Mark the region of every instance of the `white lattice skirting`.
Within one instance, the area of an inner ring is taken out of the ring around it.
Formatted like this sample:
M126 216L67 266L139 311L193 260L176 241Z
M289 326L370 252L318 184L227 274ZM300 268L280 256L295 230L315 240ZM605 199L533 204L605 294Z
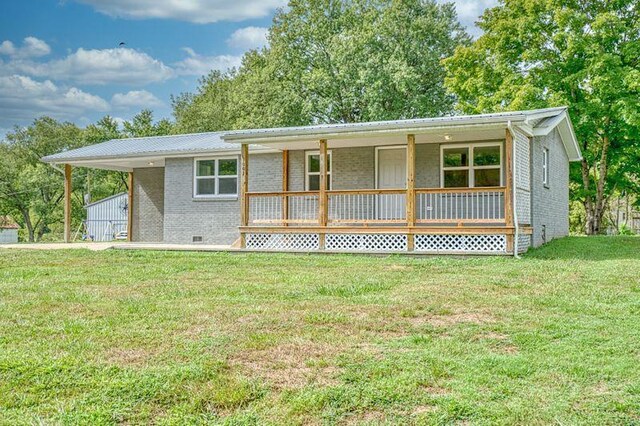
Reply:
M246 235L246 248L251 249L274 250L319 250L319 239L318 234L303 233L299 234L278 234L256 233Z
M506 253L506 236L497 234L481 235L458 235L420 234L414 236L414 251L426 253L481 253L502 254ZM406 234L359 234L338 233L325 235L325 250L330 251L359 252L406 252L408 248L408 238ZM310 251L319 250L319 235L314 233L288 233L284 234L270 233L247 233L246 238L246 248L255 250L296 251Z
M452 253L506 253L506 235L444 235L434 234L432 235L415 235L414 240L414 251L419 252Z
M360 251L383 252L398 252L407 251L407 235L401 234L327 234L325 238L325 249L335 251Z

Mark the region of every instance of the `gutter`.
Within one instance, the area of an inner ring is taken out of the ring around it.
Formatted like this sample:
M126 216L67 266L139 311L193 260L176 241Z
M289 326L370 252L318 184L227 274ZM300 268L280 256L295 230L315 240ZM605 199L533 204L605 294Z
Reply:
M512 194L513 198L512 203L513 212L514 228L514 250L513 257L520 260L518 242L519 233L519 229L517 211L517 194L516 171L516 143L515 132L512 126L511 119L507 123L507 128L511 135L512 139L512 169L513 189Z

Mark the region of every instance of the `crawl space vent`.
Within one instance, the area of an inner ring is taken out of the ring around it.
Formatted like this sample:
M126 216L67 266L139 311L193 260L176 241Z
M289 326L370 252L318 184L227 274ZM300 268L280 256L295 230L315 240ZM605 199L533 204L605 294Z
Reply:
M203 241L203 237L201 236L192 236L192 242L195 243L202 243Z

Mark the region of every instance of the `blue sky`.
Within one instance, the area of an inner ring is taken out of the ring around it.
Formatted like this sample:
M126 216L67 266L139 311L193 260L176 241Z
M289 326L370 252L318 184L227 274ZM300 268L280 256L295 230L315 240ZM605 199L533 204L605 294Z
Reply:
M266 42L265 33L277 8L286 5L286 0L23 0L4 2L0 22L0 137L15 125L27 125L38 116L49 115L61 120L68 120L83 126L107 114L125 121L143 108L153 108L156 118L171 117L170 95L196 89L198 77L213 69L225 69L238 64L244 51L262 46ZM494 0L456 0L459 17L472 34L478 34L472 23L485 8L495 4Z

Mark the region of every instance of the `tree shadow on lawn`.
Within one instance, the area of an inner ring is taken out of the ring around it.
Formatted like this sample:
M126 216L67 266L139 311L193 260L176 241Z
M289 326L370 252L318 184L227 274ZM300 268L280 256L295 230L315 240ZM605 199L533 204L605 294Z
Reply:
M580 260L593 261L616 260L640 260L640 236L572 236L554 240L541 247L529 250L524 257L529 258L551 260Z

